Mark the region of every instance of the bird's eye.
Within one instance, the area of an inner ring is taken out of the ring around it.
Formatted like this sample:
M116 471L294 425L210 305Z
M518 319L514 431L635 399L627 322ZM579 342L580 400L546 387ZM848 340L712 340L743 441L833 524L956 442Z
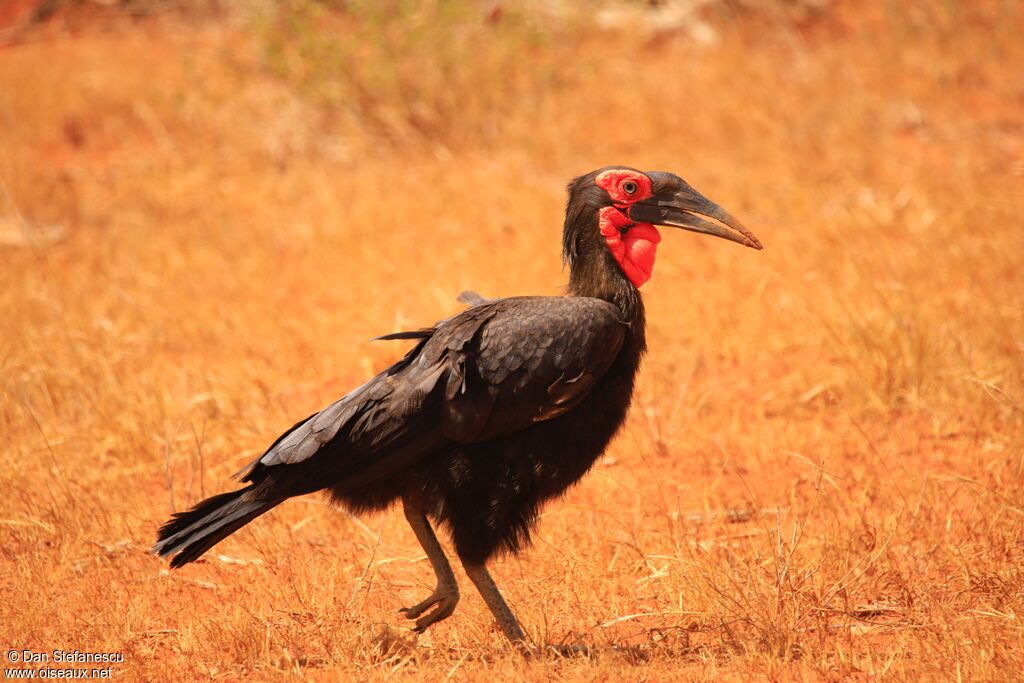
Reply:
M630 195L634 194L638 190L638 186L636 182L631 180L626 180L622 185L622 189L626 194Z

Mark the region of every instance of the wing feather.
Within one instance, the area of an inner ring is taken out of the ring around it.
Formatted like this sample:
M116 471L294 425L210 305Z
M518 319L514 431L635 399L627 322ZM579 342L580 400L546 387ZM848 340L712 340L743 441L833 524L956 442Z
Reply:
M459 336L460 345L449 345L449 371L442 417L446 436L458 442L475 442L524 429L536 422L551 419L574 408L605 374L620 350L627 331L618 308L605 301L587 298L523 297L480 304L468 311L488 312L489 318L474 331L475 337Z
M242 480L287 488L290 496L314 484L360 486L390 475L448 441L472 443L529 428L532 424L559 416L575 407L606 373L621 349L627 328L617 307L603 300L574 297L525 297L482 301L431 328L384 336L391 339L416 339L420 342L399 362L285 433L241 474Z

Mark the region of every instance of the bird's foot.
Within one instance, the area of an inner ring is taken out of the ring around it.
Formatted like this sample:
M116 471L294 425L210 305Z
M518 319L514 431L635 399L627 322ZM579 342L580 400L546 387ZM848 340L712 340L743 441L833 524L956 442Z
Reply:
M433 624L445 619L452 615L458 603L460 596L457 587L446 587L438 586L433 593L424 600L410 607L401 608L399 612L409 619L416 619L416 624L412 631L422 633ZM425 615L423 613L435 606L434 610Z

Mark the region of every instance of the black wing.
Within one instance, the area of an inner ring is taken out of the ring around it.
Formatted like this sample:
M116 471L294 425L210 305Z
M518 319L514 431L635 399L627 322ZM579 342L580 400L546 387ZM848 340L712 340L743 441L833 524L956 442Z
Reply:
M295 495L351 480L352 486L368 484L402 468L448 441L471 443L518 431L571 410L606 372L620 351L627 330L618 308L603 300L581 297L524 297L482 301L431 328L381 337L385 339L419 339L419 343L398 363L331 405L294 426L239 475L245 482L266 483L284 495Z
M462 315L469 319L487 316L472 337L467 331L445 336L445 327L438 329L439 341L450 336L458 343L445 343L448 368L442 411L442 423L445 436L457 442L472 443L521 430L536 422L554 418L573 408L605 373L620 351L625 336L626 326L617 307L603 300L581 297L525 297L499 300L474 306ZM425 354L431 350L433 338L424 349Z

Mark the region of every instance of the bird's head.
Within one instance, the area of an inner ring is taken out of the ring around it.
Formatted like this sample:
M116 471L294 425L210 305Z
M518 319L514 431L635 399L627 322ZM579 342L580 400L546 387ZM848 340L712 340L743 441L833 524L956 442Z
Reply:
M661 237L656 226L674 227L724 238L755 249L763 249L760 241L727 211L702 195L677 175L663 172L643 172L632 168L616 166L603 168L580 177L570 183L563 242L563 257L574 272L603 263L609 265L608 256L634 287L639 287L651 277L656 249Z

